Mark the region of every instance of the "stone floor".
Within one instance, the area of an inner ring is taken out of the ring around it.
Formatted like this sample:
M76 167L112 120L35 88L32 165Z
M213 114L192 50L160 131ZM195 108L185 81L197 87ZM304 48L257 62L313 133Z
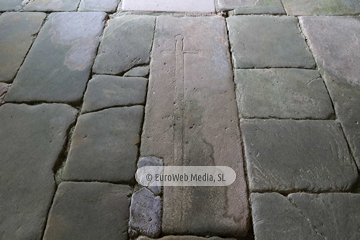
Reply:
M140 239L162 238L166 240L247 239L266 240L313 239L360 240L360 2L356 0L57 0L0 0L0 239L7 240L91 240ZM236 181L228 187L141 187L134 181L137 167L162 166L229 166L237 173Z

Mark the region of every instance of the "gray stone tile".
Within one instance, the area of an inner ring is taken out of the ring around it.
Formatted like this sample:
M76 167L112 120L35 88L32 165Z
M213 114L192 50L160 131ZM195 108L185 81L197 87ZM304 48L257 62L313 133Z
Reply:
M229 186L221 188L209 187L195 187L191 188L181 187L165 187L163 197L163 221L162 230L163 234L189 234L200 235L241 236L246 235L248 228L248 208L247 189L244 177L237 112L232 71L226 34L226 27L224 19L220 17L185 17L181 18L161 16L157 18L157 23L152 54L151 69L144 127L141 148L141 156L155 156L164 160L164 165L203 166L223 165L233 168L237 175L236 182Z
M227 18L229 31L229 35L235 68L255 68L278 67L311 68L315 68L315 62L298 27L298 22L297 18L293 17L265 16L235 16Z
M1 0L0 3L0 11L13 11L20 10L22 7L21 3L22 5L23 0Z
M251 191L272 191L285 192L302 190L311 192L328 191L345 191L350 190L355 183L358 177L357 169L348 149L347 143L339 126L335 121L304 121L282 120L241 120L241 128L243 133L249 180L249 183Z
M133 181L135 175L141 126L143 115L143 106L135 106L133 107L107 109L99 112L84 114L79 117L74 132L67 161L64 169L63 180L80 180L95 181L124 182L128 183Z
M283 0L284 7L289 15L297 15L295 16L302 15L341 15L360 14L360 2L357 0Z
M154 31L155 23L155 17L151 16L146 16L126 15L109 20L108 25L104 32L104 36L99 49L99 54L96 59L93 70L95 73L104 74L120 74L125 72L137 65L146 64L150 61L150 53Z
M235 76L237 99L241 118L282 118L305 119L327 119L335 115L330 98L324 83L318 72L314 70L292 69L242 69L235 71Z
M31 1L26 1L27 3L25 7L24 6L24 11L48 11L46 12L53 11L75 11L77 8L79 4L80 0L29 0Z
M133 68L124 74L125 77L147 77L149 75L150 67L148 66L141 66Z
M236 8L237 7L252 7L256 5L257 0L216 0L218 5L219 9L223 10L227 10Z
M115 12L120 1L121 0L104 0L100 1L96 0L81 0L81 2L79 6L79 11L96 11L111 12Z
M286 14L286 13L281 2L281 0L257 0L253 5L247 6L238 6L234 9L234 13L235 15L246 14Z
M96 75L89 81L88 85L87 90L84 97L84 102L82 112L89 112L117 106L138 105L142 105L145 103L145 99L147 84L147 79L143 78L127 77L121 77L102 75Z
M97 240L101 239L114 240L128 240L127 232L129 213L129 209L130 201L129 196L132 192L131 188L127 186L104 183L82 183L66 182L60 184L55 196L54 202L50 212L44 237L44 240L66 239L67 240Z
M353 153L359 167L360 165L360 77L360 17L301 17L300 22L312 50L319 67L323 75L333 101L337 115L343 127Z
M6 93L7 93L10 86L10 84L8 84L0 82L0 105L4 103L4 98Z
M76 114L76 110L67 105L57 104L44 104L33 106L9 104L5 104L0 107L0 162L1 166L0 171L0 210L2 219L0 222L0 233L1 239L21 240L26 239L41 239L49 207L50 207L55 189L55 183L53 173L53 168L63 148L66 138L66 134L70 126L75 120Z
M43 21L46 16L46 13L21 13L9 12L1 15L0 20L0 81L5 82L11 82L14 78L26 55L32 43L34 38L33 36L39 31Z
M123 10L147 11L166 12L215 12L215 5L213 0L195 0L197 1L189 0L184 0L180 1L176 0L123 0L122 7Z
M80 101L86 86L98 43L98 38L102 32L105 18L105 13L52 13L40 32L29 53L18 73L16 77L13 85L6 97L6 101L21 102L39 101L52 102L61 102L70 103Z

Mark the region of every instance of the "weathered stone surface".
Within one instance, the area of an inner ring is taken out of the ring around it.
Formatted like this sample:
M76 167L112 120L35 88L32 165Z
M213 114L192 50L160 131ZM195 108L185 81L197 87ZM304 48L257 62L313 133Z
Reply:
M105 17L105 13L52 13L49 18L41 30L28 55L18 73L16 77L13 85L6 97L6 101L20 102L25 101L64 102L69 103L81 100L93 61L98 43L98 38L102 31Z
M75 11L77 8L79 4L80 0L26 0L24 1L28 2L26 6L24 8L25 11Z
M35 106L7 104L0 107L0 162L1 166L0 171L0 210L1 214L0 229L0 233L1 239L23 240L24 239L41 239L47 215L55 189L55 182L52 170L65 142L66 137L66 133L69 127L75 120L76 110L67 105L57 104L43 104Z
M82 112L87 112L99 110L111 107L131 105L141 104L145 104L145 99L147 83L147 79L143 78L131 78L111 76L101 75L96 75L89 81L88 85L87 90L84 97L84 102Z
M0 82L0 104L4 103L4 99L5 95L7 92L10 86L9 84L3 83Z
M319 67L323 75L333 101L337 115L343 127L353 153L359 167L360 165L360 77L360 17L301 17L300 22L308 39L309 43Z
M236 182L229 186L220 188L212 187L164 187L163 202L164 206L162 230L164 234L182 234L232 236L241 236L246 235L248 227L248 207L246 185L244 177L242 157L233 79L226 35L226 27L224 19L220 17L177 18L162 16L158 17L152 54L151 69L145 121L141 147L141 156L155 156L164 160L164 165L203 166L221 165L233 168L237 174Z
M163 166L163 160L155 157L141 157L139 160L137 165L138 169L142 167L149 166ZM147 186L148 189L152 191L155 195L160 195L162 192L162 187L160 186L153 186L149 185L151 186Z
M155 23L155 17L151 16L146 16L126 15L109 20L108 26L105 30L103 39L100 45L99 52L94 65L93 71L97 73L114 74L120 74L127 71L135 66L148 63L150 59L150 53L154 31Z
M341 15L360 14L360 2L357 0L283 0L284 7L289 15Z
M245 152L246 156L250 188L253 191L274 191L285 192L299 190L303 190L312 192L325 191L343 191L351 189L358 176L357 169L349 152L345 138L338 124L334 121L304 121L282 120L242 120L241 124L245 145Z
M189 0L184 0L180 1L176 0L123 0L122 7L123 10L147 11L170 12L215 12L215 5L213 0L195 0L197 1Z
M12 81L15 76L29 49L33 41L33 35L39 31L43 21L46 16L46 13L20 13L11 12L0 15L0 81L7 82Z
M315 62L297 25L299 21L294 17L262 16L235 16L227 18L231 48L233 55L235 68L254 68L277 67L315 68Z
M254 5L248 6L238 6L234 9L234 13L235 15L246 14L286 14L286 13L281 2L281 0L257 0Z
M21 5L21 4L23 0L1 0L0 3L0 11L9 11L20 10L22 6Z
M84 114L79 117L74 132L68 158L64 170L63 179L68 180L86 180L97 181L120 182L131 182L134 178L136 170L136 162L138 151L139 137L143 115L143 106L135 106L133 107L107 109L99 112Z
M334 112L330 98L324 83L318 72L314 70L290 69L265 69L259 70L249 69L235 70L235 81L237 85L237 99L241 117L246 118L288 118L303 119L307 118L316 119L327 119L334 115Z
M126 77L145 77L149 75L150 67L148 66L138 66L140 67L136 67L130 70L123 75Z
M96 0L81 0L81 2L79 6L79 11L96 11L111 12L115 12L120 1L121 0L104 0L100 1Z
M161 199L159 196L155 196L151 191L146 188L142 188L142 189L133 194L131 203L130 212L130 218L129 225L130 229L129 232L133 235L135 231L138 234L142 234L151 237L158 237L161 232Z
M76 240L84 239L89 240L97 240L101 239L114 240L127 240L127 224L129 216L129 208L130 202L129 195L133 192L131 188L127 186L104 183L65 183L60 184L56 194L52 208L51 208L44 237L44 240L53 240L57 239Z

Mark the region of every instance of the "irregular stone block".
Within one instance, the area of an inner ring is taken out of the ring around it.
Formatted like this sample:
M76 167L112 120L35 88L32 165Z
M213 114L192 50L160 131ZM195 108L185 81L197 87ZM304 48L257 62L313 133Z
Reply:
M46 16L46 13L21 13L9 12L1 15L0 18L0 67L0 81L7 82L11 82L15 76L25 57L33 41L33 36L39 31L43 21Z
M108 26L105 30L103 39L100 45L99 52L94 64L93 70L95 73L110 74L120 74L125 72L135 66L148 63L150 59L150 53L154 31L155 23L155 17L151 16L146 16L124 15L126 16L117 17L108 21Z
M77 11L96 11L111 12L115 12L120 1L121 0L104 0L100 1L96 0L81 0L81 2L79 6L79 10Z
M235 81L237 85L237 97L240 114L242 118L294 118L327 119L335 115L330 98L325 85L321 77L317 71L313 70L291 69L266 69L258 70L249 69L245 70L235 70Z
M161 159L154 157L141 157L139 160L137 165L138 169L142 167L149 166L163 166L163 162ZM152 191L155 195L158 195L162 193L162 187L160 186L153 186L149 185L151 186L147 186L148 189Z
M342 131L335 121L304 121L282 120L244 120L240 122L244 139L246 159L251 191L274 191L285 192L302 190L311 192L328 191L345 191L350 190L355 183L358 177L357 169L349 152L347 144Z
M145 104L145 99L147 84L147 79L143 78L131 78L111 76L102 75L95 75L93 79L89 81L88 85L87 90L84 97L84 102L82 112L89 112L103 109L111 107L131 105L141 104Z
M141 156L153 156L163 159L165 165L172 166L229 166L237 173L236 182L227 187L165 187L163 197L163 221L162 230L163 234L184 234L230 236L245 236L248 229L248 212L247 189L244 176L242 154L232 71L228 49L225 20L220 17L179 18L166 16L157 17L157 23L152 54L151 69L144 127L141 148Z
M48 102L58 102L73 103L81 100L86 86L98 43L98 38L102 31L106 14L104 13L80 13L55 13L51 14L39 34L21 68L16 77L13 85L6 97L6 101L19 102L43 101Z
M86 114L80 116L76 125L67 161L64 168L63 179L67 180L88 181L129 182L133 181L136 170L136 163L138 151L139 137L143 115L143 106L133 106L135 107L117 108L113 108Z
M7 92L10 86L9 84L3 83L0 82L0 104L4 103L4 99L5 95Z
M1 0L0 3L0 11L16 11L21 9L22 7L21 3L22 5L23 0Z
M136 67L130 70L123 75L126 77L145 77L149 75L150 67L148 66L139 66L141 67Z
M55 183L54 179L53 168L63 148L66 139L66 135L70 125L75 121L76 114L76 110L68 105L56 104L43 104L34 106L9 104L0 106L0 162L1 166L0 171L0 210L1 214L0 229L0 233L1 239L21 240L26 239L41 239L48 212L53 196L55 189Z
M24 8L25 11L44 11L48 12L57 11L76 11L77 8L79 4L80 0L27 0L27 2L28 2Z
M229 35L235 68L255 68L278 67L311 68L315 68L315 62L298 27L298 22L297 18L293 17L263 16L235 16L227 18L229 31Z
M281 0L257 0L254 5L248 6L238 6L234 9L234 13L235 15L246 14L286 14L286 13L281 2Z
M125 10L146 11L167 12L215 12L215 5L213 0L195 0L197 1L189 0L184 0L180 1L176 0L124 0L122 4L122 9Z
M129 216L129 209L130 201L129 196L132 192L131 188L127 186L104 183L82 183L66 182L60 184L55 196L53 205L50 211L49 217L45 231L44 240L64 239L71 240L81 240L79 239L94 240L104 239L111 240L127 240L127 224Z

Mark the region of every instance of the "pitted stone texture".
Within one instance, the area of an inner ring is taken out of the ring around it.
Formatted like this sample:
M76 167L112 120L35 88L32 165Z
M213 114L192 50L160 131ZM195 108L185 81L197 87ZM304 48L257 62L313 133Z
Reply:
M0 210L1 214L0 229L0 233L1 239L21 240L26 239L41 239L49 207L50 207L55 189L55 183L53 173L53 168L63 148L66 138L66 134L69 127L75 120L76 110L67 105L57 104L44 104L33 106L9 104L5 104L0 107L0 150L1 154L0 161L1 166L0 171Z
M301 17L300 22L308 39L316 60L323 75L333 101L337 115L343 127L353 153L359 167L360 165L360 77L360 17Z
M151 191L146 188L142 188L142 189L132 195L131 205L130 210L130 222L129 220L130 233L137 232L135 233L145 235L151 237L158 237L161 232L161 199L159 196L155 196Z
M290 69L265 69L259 70L249 69L235 70L235 81L237 85L236 91L240 115L243 118L274 118L317 119L327 119L335 115L330 98L324 83L318 72L314 70Z
M213 0L195 0L197 1L189 0L180 0L182 1L174 0L123 0L122 7L123 10L147 11L166 12L215 12L215 5Z
M104 13L52 13L39 34L16 77L13 85L6 97L6 101L19 102L41 101L44 102L59 102L70 103L80 101L84 92L97 47L98 43L98 38L102 31L106 14Z
M154 31L155 23L155 17L151 16L146 16L126 15L109 20L108 26L105 30L103 39L100 45L99 53L95 61L93 70L95 73L110 74L121 74L138 65L148 63L150 59L150 53Z
M247 189L244 176L243 163L232 70L228 48L224 18L218 17L177 18L161 16L157 18L157 23L152 54L151 69L144 127L141 148L141 156L155 156L163 159L164 165L191 166L211 166L215 165L228 166L234 169L237 174L236 182L230 186L221 188L209 187L165 187L163 197L163 221L162 230L163 234L181 234L228 236L245 236L248 229L248 208Z
M163 160L155 157L141 157L139 160L137 165L138 169L147 166L155 166L159 167L163 166ZM150 186L152 185L146 187L151 190L155 195L160 195L162 192L162 187L160 186Z
M5 82L11 82L15 76L25 57L33 41L33 36L39 31L43 21L46 16L46 13L20 13L11 12L0 15L0 81Z
M357 0L283 0L284 7L289 15L296 15L294 16L303 15L351 15L360 13L360 2Z
M145 77L149 75L150 67L148 66L138 66L140 67L136 67L130 70L123 75L126 77Z
M235 68L255 68L278 67L311 68L315 68L315 62L298 27L298 22L297 18L293 17L263 16L235 16L227 18L229 31L229 35Z
M121 0L100 0L102 1L94 0L81 0L81 2L79 6L79 11L96 11L111 12L115 12L120 1Z
M24 11L48 11L46 12L53 11L76 11L77 8L79 4L80 0L29 0L25 7L24 6Z
M141 104L145 103L146 88L147 84L147 79L143 78L131 78L111 76L101 75L95 75L93 79L89 81L88 85L87 90L84 97L84 102L82 112L89 112L103 109L111 107L131 105Z
M334 121L304 121L282 120L243 120L241 123L245 146L245 152L251 191L274 191L285 192L302 190L311 192L328 191L343 191L350 190L357 180L358 174L357 169L349 152L345 138L338 124Z
M65 183L60 184L56 194L52 208L51 208L44 237L44 240L54 240L58 239L75 240L85 239L88 240L97 240L101 239L114 240L127 240L127 225L129 214L129 209L130 201L129 196L133 190L130 187L121 185L116 185L105 183Z
M22 5L23 0L1 0L0 3L0 11L13 11L20 10L22 7L21 3Z
M7 92L10 86L9 84L3 83L0 82L0 105L4 103L4 99L5 95Z
M133 181L136 169L140 129L143 116L143 106L133 106L135 107L117 108L112 108L92 113L88 113L80 116L76 125L67 161L64 170L63 179L68 180L107 181L110 182L124 182L128 183Z
M245 14L286 14L286 13L281 2L281 0L257 0L254 5L250 6L243 6L237 7L235 8L233 13L236 15Z

